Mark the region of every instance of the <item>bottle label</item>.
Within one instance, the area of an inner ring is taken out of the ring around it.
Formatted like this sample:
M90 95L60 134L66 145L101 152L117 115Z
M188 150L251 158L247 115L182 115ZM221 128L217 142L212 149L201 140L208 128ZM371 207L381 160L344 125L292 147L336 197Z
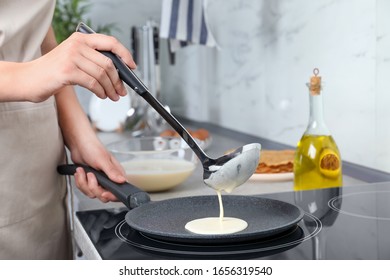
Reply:
M336 177L339 175L340 171L341 163L340 165L340 160L337 154L331 150L326 149L321 153L320 160L320 172L324 175L328 177Z

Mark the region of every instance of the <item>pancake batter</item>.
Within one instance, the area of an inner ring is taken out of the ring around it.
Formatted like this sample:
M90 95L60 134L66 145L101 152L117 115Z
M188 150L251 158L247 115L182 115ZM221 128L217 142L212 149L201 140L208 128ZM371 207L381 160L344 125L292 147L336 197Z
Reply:
M220 217L209 217L198 219L193 220L189 222L184 227L191 232L198 234L211 235L230 234L242 231L248 226L247 222L241 219L232 217L224 217L224 210L222 200L222 196L221 191L217 191L218 198L220 209Z

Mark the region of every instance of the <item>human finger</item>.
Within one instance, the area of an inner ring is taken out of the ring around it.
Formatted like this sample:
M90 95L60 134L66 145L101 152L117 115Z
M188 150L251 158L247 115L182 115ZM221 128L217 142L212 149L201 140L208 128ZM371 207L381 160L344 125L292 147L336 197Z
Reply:
M95 85L99 84L104 93L98 92L100 94L98 96L108 97L112 100L115 101L119 100L119 91L121 96L125 90L123 85L120 81L119 77L112 63L113 62L105 62L106 66L102 66L103 63L99 60L92 60L83 54L79 60L77 60L76 64L78 69L94 79L89 82L89 87L93 89ZM103 60L111 60L108 58L104 59L104 56L95 51L91 51L99 56L103 56ZM116 74L117 76L115 82L113 82L111 76L114 76ZM90 51L83 51L87 53L87 56L91 56ZM116 87L114 84L112 83L116 83ZM121 83L121 86L117 85ZM109 72L114 72L114 74Z
M96 178L94 174L90 172L88 172L87 175L88 187L89 189L95 196L97 198L101 201L105 203L108 202L106 196L102 196L103 193L107 192L107 190L103 189L98 183Z
M92 48L101 51L110 51L117 55L132 69L136 68L136 65L131 54L126 47L125 47L114 37L102 34L96 34L89 34L84 36L86 44Z
M102 86L106 91L107 96L111 99L115 98L115 101L119 99L118 95L123 96L127 95L127 90L126 90L122 81L120 78L118 73L111 59L96 51L92 49L86 49L82 51L82 55L89 60L95 64L95 69L90 69L94 71L96 76L98 80L100 74L105 79L101 81Z
M112 155L110 155L109 160L99 161L100 164L99 169L103 171L109 178L111 180L117 183L123 183L127 180L126 179L124 175L125 173L122 167Z
M76 169L76 173L74 175L76 185L80 190L80 191L86 195L90 198L94 198L96 197L94 193L89 189L88 184L87 177L85 172L83 168L80 167Z
M118 201L117 197L115 195L108 191L104 191L101 195L101 197L107 200L108 201Z

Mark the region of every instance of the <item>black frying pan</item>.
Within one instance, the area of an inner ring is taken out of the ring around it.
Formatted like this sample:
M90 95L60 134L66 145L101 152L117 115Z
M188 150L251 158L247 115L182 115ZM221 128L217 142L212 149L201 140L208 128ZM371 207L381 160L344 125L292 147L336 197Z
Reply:
M88 172L94 173L100 185L109 190L130 209L125 218L130 227L147 236L161 240L178 243L207 244L245 242L268 237L279 234L292 228L303 218L304 212L298 207L286 202L261 197L229 195L223 196L223 204L226 218L227 216L243 219L248 223L248 227L243 231L231 234L221 235L202 235L189 232L185 228L185 224L194 219L214 216L219 217L219 208L217 196L195 196L170 199L156 202L151 202L148 194L128 183L117 184L108 179L105 174L87 166L81 166ZM79 165L62 165L58 167L58 172L63 175L73 175Z

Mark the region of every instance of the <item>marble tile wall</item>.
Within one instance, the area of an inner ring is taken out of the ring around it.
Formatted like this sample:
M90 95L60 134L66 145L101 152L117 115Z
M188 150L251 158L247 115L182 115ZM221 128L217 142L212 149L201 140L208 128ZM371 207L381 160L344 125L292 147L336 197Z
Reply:
M390 74L390 2L386 0L366 1L362 0L210 0L207 13L211 29L221 48L217 50L199 46L187 47L177 52L175 65L170 65L166 56L162 55L162 102L170 105L174 113L199 121L207 121L229 128L295 146L305 129L308 119L308 92L305 84L312 74L313 68L318 67L324 82L324 111L327 124L337 142L344 160L390 172L390 88L388 81ZM120 0L114 1L98 0L91 14L96 21L117 21L122 29L116 36L129 46L129 32L131 25L144 23L149 18L160 21L161 0ZM164 55L166 50L163 44Z
M390 10L389 1L344 0L340 1L326 0L314 1L296 0L292 1L280 0L235 0L229 1L215 0L210 2L208 12L211 28L221 47L219 51L196 47L180 50L177 66L171 67L165 84L168 103L180 100L178 109L190 118L214 122L220 125L263 137L286 144L295 145L304 131L308 120L308 92L305 84L311 75L314 67L318 67L324 82L324 93L325 119L340 149L344 160L383 170L390 171L389 126L390 114L387 108L390 104L388 78L389 74L389 20L386 16ZM199 65L195 69L191 66L195 60ZM202 81L206 85L199 86L196 81Z
M390 86L389 82L390 72L390 21L388 16L390 9L390 2L385 0L377 0L377 21L376 72L376 99L375 120L376 134L375 132L374 144L376 148L374 157L375 157L374 167L388 171L390 170L390 113L389 109L390 103Z

